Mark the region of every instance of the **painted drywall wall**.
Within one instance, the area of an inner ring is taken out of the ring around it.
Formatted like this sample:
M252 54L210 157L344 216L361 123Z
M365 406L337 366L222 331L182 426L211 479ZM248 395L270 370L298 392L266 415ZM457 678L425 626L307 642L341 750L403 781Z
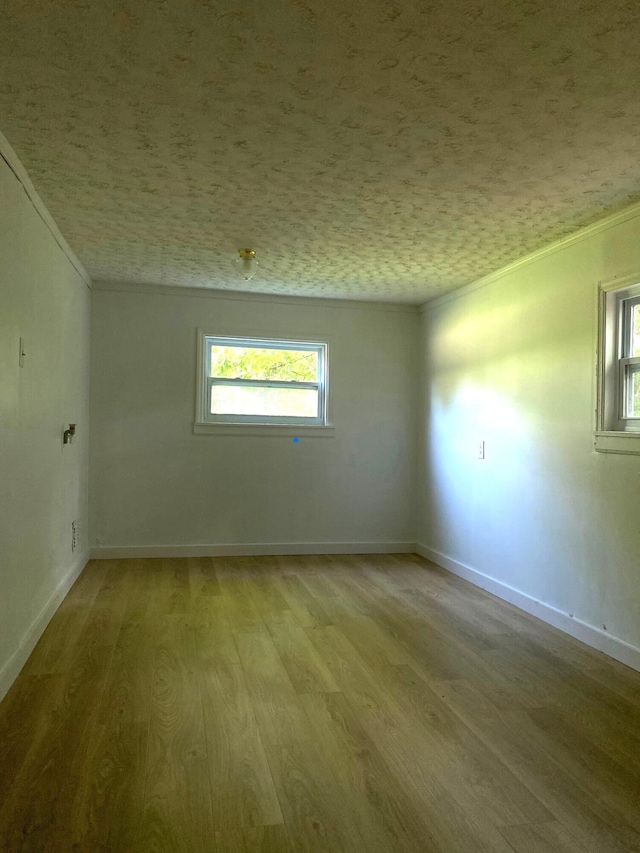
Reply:
M46 210L35 207L24 186L4 159L0 159L0 456L0 698L13 681L63 595L86 562L88 518L89 289L45 221ZM77 437L72 445L62 446L62 431L71 421L77 423ZM78 520L80 537L77 551L71 552L71 521ZM19 338L25 341L24 367L19 366ZM6 140L0 139L2 149L7 152ZM21 173L16 160L11 164Z
M313 300L244 299L187 291L106 290L101 283L92 291L91 422L91 538L97 555L143 553L134 549L186 547L247 544L289 546L317 545L321 551L337 543L364 543L376 548L414 542L417 351L419 317L412 308L348 303L341 306ZM330 417L336 427L333 438L299 438L266 436L194 435L197 328L216 334L268 336L293 335L330 340Z
M428 305L423 316L422 343L419 540L425 553L451 568L474 572L499 582L488 587L508 597L511 589L635 648L640 648L640 457L596 453L593 448L597 304L597 282L640 270L640 220L637 216L542 257L475 290L461 291L457 297ZM478 459L478 444L486 441L486 459ZM526 607L525 597L515 595L515 602ZM601 645L595 633L583 638ZM568 620L558 623L571 631Z

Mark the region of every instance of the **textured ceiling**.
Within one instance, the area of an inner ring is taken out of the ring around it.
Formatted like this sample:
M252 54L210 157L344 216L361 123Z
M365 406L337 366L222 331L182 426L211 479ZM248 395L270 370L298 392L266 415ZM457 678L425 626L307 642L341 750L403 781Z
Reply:
M65 237L94 278L335 297L422 301L473 280L640 197L640 4L635 0L315 0L157 0L151 3L96 0L3 0L0 16L0 128L15 149ZM241 245L256 248L261 267L249 285L237 276L233 258Z

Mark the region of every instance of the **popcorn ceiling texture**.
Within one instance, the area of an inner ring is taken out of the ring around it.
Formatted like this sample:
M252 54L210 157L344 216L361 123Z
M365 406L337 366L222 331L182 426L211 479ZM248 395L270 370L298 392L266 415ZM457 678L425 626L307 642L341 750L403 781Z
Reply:
M94 278L287 294L420 302L467 283L640 197L640 4L635 0L414 0L250 0L158 0L153 3L83 0L4 0L0 17L0 128L14 147L65 237ZM252 282L244 282L234 270L237 247L255 247L261 267Z

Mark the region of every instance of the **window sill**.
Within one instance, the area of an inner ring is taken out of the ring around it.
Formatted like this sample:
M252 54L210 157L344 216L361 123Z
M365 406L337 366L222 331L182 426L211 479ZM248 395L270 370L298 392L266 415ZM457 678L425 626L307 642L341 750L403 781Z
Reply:
M307 426L303 425L228 423L196 422L193 427L193 435L232 435L237 437L244 436L315 438L333 438L335 434L335 425L323 425Z
M594 433L594 447L597 452L625 454L632 455L640 455L640 432L604 431L598 431Z

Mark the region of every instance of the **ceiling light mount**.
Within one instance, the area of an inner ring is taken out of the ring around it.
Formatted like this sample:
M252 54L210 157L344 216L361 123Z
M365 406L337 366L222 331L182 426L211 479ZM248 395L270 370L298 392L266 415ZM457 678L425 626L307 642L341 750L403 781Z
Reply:
M258 264L256 260L256 254L255 250L248 248L240 248L238 251L239 256L236 262L238 264L241 277L246 281L248 281L253 278L257 270Z

